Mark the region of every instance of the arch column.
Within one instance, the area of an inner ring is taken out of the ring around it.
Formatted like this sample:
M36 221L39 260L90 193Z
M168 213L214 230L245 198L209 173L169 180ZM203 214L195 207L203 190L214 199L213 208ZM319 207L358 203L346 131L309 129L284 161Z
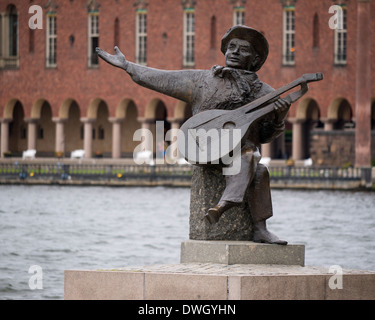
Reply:
M27 133L28 131L27 139L28 137L28 142L27 146L28 150L36 150L37 132L37 124L39 120L40 119L29 118L24 120L27 124L28 126Z
M324 124L324 130L326 131L330 131L334 130L334 124L336 121L336 119L332 119L326 118L321 120Z
M2 119L0 120L1 128L1 153L0 158L4 157L4 153L9 151L9 123L14 120L12 119Z
M121 157L121 124L125 119L112 118L108 118L109 122L112 123L112 158L116 159L120 159Z
M85 158L92 158L93 142L92 136L93 124L96 120L97 119L82 118L80 119L84 126L84 144Z
M55 147L55 151L58 152L62 152L64 155L65 151L65 121L66 123L67 119L56 118L52 118L52 121L55 123L56 127Z
M272 142L264 144L261 145L261 153L262 157L267 157L272 158Z
M303 141L303 125L304 119L299 119L293 118L295 119L289 119L289 122L293 123L292 124L292 159L295 160L302 160L303 158L303 153L302 155L303 149L302 143Z

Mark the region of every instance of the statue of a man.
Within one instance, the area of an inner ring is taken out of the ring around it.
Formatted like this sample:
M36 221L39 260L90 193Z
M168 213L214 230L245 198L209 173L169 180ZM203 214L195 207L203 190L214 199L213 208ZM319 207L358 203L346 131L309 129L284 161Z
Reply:
M194 115L202 111L213 109L220 109L233 110L257 99L274 90L268 85L260 81L256 73L264 63L268 55L268 42L261 33L247 26L237 25L228 30L222 39L221 50L225 56L225 67L214 66L209 70L161 70L148 67L129 62L116 46L114 56L97 47L97 52L100 57L111 65L124 69L131 77L133 81L145 87L186 102L191 106ZM225 176L226 186L221 198L216 206L209 209L205 216L206 220L212 224L218 222L222 214L227 210L245 201L249 202L254 230L253 241L274 244L287 244L285 240L281 240L267 229L265 220L273 215L271 201L268 169L259 163L261 157L259 149L261 144L270 142L281 134L285 128L284 121L290 106L288 102L282 99L278 99L274 102L274 112L252 126L249 136L241 150L241 168L238 174ZM255 185L254 192L248 196L247 191L251 183Z

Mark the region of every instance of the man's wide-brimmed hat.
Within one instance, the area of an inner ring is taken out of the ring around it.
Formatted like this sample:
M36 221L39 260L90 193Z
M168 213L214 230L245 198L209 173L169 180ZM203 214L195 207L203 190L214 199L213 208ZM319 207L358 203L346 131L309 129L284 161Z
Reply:
M227 48L228 43L235 38L248 41L254 49L258 54L260 58L258 63L254 67L252 71L258 71L267 59L269 48L268 42L264 36L258 31L252 28L242 25L237 25L230 28L224 36L223 36L221 44L221 50L225 56Z

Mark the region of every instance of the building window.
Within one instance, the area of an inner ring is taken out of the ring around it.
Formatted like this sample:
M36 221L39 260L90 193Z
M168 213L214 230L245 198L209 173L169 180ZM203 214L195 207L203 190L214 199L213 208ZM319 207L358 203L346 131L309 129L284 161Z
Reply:
M244 25L245 23L245 11L243 7L235 7L233 11L233 25Z
M147 62L147 11L144 9L139 9L137 10L136 19L136 62L140 64L146 64Z
M184 9L184 34L183 41L184 39L183 46L184 50L183 61L184 66L194 66L195 62L194 52L195 42L195 18L194 9Z
M18 16L16 8L13 4L12 4L8 10L9 31L9 56L17 56L18 54Z
M33 29L29 29L29 53L34 53L34 46L35 40L34 42L35 37L35 33Z
M119 20L120 19L116 18L114 24L114 46L116 46L120 47L120 42L119 44L120 39Z
M57 22L56 14L54 13L48 13L47 16L46 38L46 66L49 67L56 67L57 61L57 26L56 22Z
M6 13L0 15L0 69L4 68L7 69L15 69L19 67L18 44L18 15L16 7L13 5L9 5L6 10Z
M283 16L283 65L295 65L295 11L294 6L288 6L284 7Z
M346 65L347 61L347 13L346 6L343 5L341 6L342 10L338 11L338 19L342 21L341 26L343 28L336 28L334 32L334 63L338 65Z
M319 18L317 13L315 13L313 20L313 48L318 48L319 46Z
M89 13L88 22L88 42L89 40L88 47L88 66L90 67L94 67L98 66L99 60L98 61L98 56L96 52L96 47L100 46L99 45L99 15L97 11L93 11Z
M214 15L211 19L211 24L210 41L210 47L211 49L215 49L216 47L216 18Z

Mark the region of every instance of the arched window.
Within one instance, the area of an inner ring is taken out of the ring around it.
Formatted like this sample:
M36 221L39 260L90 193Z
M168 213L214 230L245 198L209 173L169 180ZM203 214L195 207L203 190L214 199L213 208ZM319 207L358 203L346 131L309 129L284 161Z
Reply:
M318 48L319 46L319 18L317 13L315 13L313 20L313 48Z
M8 40L9 38L8 46L9 52L8 50L9 56L18 56L18 16L16 7L13 5L9 5L7 10L9 26L8 24L8 36L9 34Z
M215 49L216 47L216 18L214 15L211 19L211 26L210 43L210 47L211 49Z
M120 47L120 42L119 44L120 38L120 36L119 32L120 34L119 25L119 20L120 19L116 18L114 24L114 46L116 46Z

